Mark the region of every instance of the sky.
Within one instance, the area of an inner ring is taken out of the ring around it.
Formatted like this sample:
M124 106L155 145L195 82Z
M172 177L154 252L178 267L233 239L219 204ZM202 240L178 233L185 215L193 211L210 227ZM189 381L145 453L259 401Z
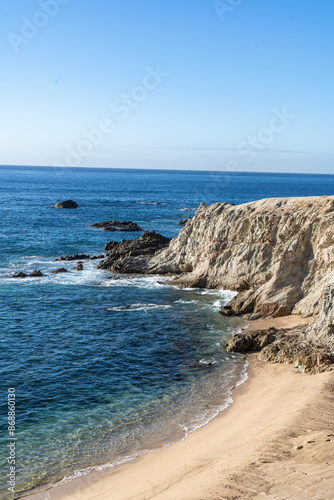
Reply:
M0 0L0 125L1 131L0 164L83 167L145 168L316 173L334 173L333 105L334 73L334 1L328 0L95 0Z

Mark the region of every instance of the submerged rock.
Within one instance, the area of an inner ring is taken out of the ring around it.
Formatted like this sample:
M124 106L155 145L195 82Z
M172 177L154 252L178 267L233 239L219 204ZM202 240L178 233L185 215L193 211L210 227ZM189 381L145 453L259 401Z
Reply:
M66 200L55 204L54 208L65 209L74 209L79 207L79 206L75 201L71 200Z
M168 246L170 239L163 236L153 231L144 232L140 238L129 240L123 240L119 243L114 241L108 243L105 248L109 253L106 259L99 263L97 267L99 269L105 269L119 272L130 273L145 272L145 268L148 256L154 255L159 251Z
M51 273L55 274L66 273L68 272L68 270L64 268L59 268L59 269L51 271Z
M117 231L126 232L137 232L142 230L137 224L130 221L123 221L109 220L109 221L97 223L92 224L92 228L93 227L103 228L105 232L106 231L113 232Z

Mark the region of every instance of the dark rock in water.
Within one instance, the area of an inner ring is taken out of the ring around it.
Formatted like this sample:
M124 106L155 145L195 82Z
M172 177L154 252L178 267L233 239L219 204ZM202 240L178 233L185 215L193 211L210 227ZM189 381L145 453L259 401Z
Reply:
M42 277L43 275L43 274L40 270L36 270L34 271L28 275L30 276L28 277Z
M75 255L67 256L62 256L55 260L55 262L60 261L68 261L81 260L90 259L90 257L89 255L81 254L73 254Z
M66 209L73 209L78 208L79 205L74 201L72 200L66 200L55 204L55 208Z
M56 274L65 273L69 272L64 268L59 268L59 269L52 271L51 272L51 273Z
M77 266L74 267L74 270L78 271L82 271L83 269L83 265L80 261L77 265Z
M142 230L137 224L130 221L123 221L109 220L109 221L97 223L92 224L92 228L93 227L103 228L106 231L113 232L117 231L128 232L137 232Z
M20 272L18 273L13 275L12 278L26 278L27 276L28 275L22 272Z
M109 253L106 259L98 264L97 269L106 269L126 273L135 273L145 271L145 267L147 264L147 256L151 256L169 245L170 239L163 236L152 231L144 232L140 238L129 240L123 240L119 243L114 241L110 242L106 245L105 250L109 250Z
M268 330L264 330L251 331L247 333L242 333L234 335L226 344L226 348L227 352L232 352L245 353L260 350L275 340L277 331L276 328L269 328Z
M182 220L177 224L182 226L186 225L187 221L188 223L189 218L187 219Z
M92 260L105 259L106 255L105 257L105 254L101 254L101 255L91 257L90 260Z

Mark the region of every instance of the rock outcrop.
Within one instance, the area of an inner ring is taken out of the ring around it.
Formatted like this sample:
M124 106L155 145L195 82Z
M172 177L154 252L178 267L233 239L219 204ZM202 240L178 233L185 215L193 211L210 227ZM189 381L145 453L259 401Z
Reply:
M34 271L28 275L30 276L28 277L42 277L43 275L43 274L40 270L36 270Z
M97 268L126 273L142 273L146 271L149 259L147 259L169 245L170 239L163 236L154 231L150 231L142 234L140 238L129 240L123 240L120 242L112 241L104 248L110 251L107 258L98 264Z
M65 209L75 209L79 207L79 206L75 201L71 200L66 200L55 204L54 208Z
M26 278L28 275L27 274L23 272L20 272L15 274L11 277L14 278Z
M109 221L97 223L92 224L92 227L102 228L105 230L103 231L114 232L118 231L123 232L138 232L143 230L137 225L137 224L130 221L123 221L109 220Z
M56 259L55 258L55 262L62 261L69 261L80 260L84 260L91 259L90 255L80 254L75 254L73 255L68 255L62 256Z
M249 313L252 318L281 316L294 313L306 316L317 315L320 311L320 300L324 286L333 281L334 271L334 197L280 198L267 199L235 206L224 203L216 203L207 207L203 203L194 216L171 242L169 246L141 265L145 272L178 275L172 283L185 287L202 287L227 289L239 292L228 305L228 314L240 314Z
M51 271L52 274L56 274L67 273L68 271L68 270L64 268L61 268Z
M227 352L231 352L246 353L254 351L259 351L268 345L276 340L278 330L275 328L270 328L267 330L262 330L250 331L246 333L240 333L233 336L226 344L226 348Z
M254 352L259 352L258 358L262 361L268 362L293 364L297 371L301 372L316 373L333 369L334 358L334 354L331 348L323 344L319 345L312 339L308 340L304 325L291 329L275 329L251 331L235 335L226 344L226 351L231 352L245 353Z

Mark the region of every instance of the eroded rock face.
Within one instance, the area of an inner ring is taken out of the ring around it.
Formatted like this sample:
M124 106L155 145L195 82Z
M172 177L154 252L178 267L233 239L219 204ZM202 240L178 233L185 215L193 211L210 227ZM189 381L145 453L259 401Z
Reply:
M322 293L320 304L320 313L313 324L307 330L307 338L312 341L316 343L328 345L334 347L334 284L325 287Z
M130 221L123 221L109 220L109 221L97 223L92 224L92 227L103 228L105 232L106 231L113 232L117 231L126 232L137 232L142 230L137 224Z
M79 205L74 201L72 200L66 200L55 204L55 208L64 209L73 209L78 208Z
M167 246L171 240L153 231L143 233L142 237L131 240L123 240L119 243L114 241L107 244L105 250L109 251L107 258L98 264L97 268L126 273L144 273L147 269L148 257L153 255Z
M171 242L167 248L149 260L146 266L146 272L164 274L176 274L175 284L185 287L193 286L234 290L239 292L226 309L227 314L251 314L252 318L282 316L293 313L309 316L319 314L322 290L327 283L333 281L334 273L334 197L320 197L267 199L235 206L224 203L216 203L207 207L203 203L194 216Z

